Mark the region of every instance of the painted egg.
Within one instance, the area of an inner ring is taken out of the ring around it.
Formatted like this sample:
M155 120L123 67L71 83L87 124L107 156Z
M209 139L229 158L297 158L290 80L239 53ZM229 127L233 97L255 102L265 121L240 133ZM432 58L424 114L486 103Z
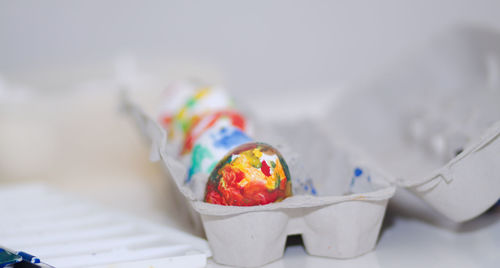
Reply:
M186 82L181 81L179 82L175 82L169 85L165 91L164 95L162 98L163 102L160 107L159 117L159 121L164 127L168 129L172 122L174 117L177 113L194 94L196 88L192 83Z
M198 121L200 116L211 111L230 109L233 105L231 100L224 90L219 87L205 87L197 90L195 94L192 95L178 111L172 119L172 123L169 129L175 135L181 136L183 141L188 131L194 123Z
M280 153L268 144L252 142L241 145L235 148L220 161L210 174L207 184L205 194L205 202L215 204L237 206L247 206L262 205L280 201L292 195L290 175L287 165Z
M216 123L220 124L222 120L223 121L227 121L222 124L233 126L239 129L244 132L246 129L246 120L241 114L236 111L232 110L222 110L218 111L207 113L194 122L192 124L186 135L181 154L187 154L191 152L195 143L201 135L209 129L213 127Z
M215 124L204 132L195 143L190 157L188 175L185 182L190 182L192 177L197 173L203 173L210 174L217 164L229 151L242 144L253 141L245 133L238 128L233 126L228 120L218 120Z

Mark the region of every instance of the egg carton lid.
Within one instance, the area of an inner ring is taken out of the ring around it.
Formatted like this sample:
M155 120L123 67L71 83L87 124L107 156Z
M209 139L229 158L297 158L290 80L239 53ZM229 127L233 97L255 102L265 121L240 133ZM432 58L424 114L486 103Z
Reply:
M335 139L366 157L370 163L385 171L393 184L408 189L451 220L458 222L469 220L479 215L497 202L500 197L500 164L500 90L500 33L494 30L477 26L458 26L435 36L430 42L382 73L376 78L342 92L326 112L329 122L325 126L326 131Z

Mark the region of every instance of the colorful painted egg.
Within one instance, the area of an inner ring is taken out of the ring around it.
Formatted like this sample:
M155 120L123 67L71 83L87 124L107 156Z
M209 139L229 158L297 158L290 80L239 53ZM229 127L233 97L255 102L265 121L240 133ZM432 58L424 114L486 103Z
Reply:
M169 85L165 91L164 95L162 98L163 102L160 107L159 117L159 121L163 127L168 129L172 122L174 117L178 112L185 104L194 94L196 87L192 83L180 81L179 82L175 82Z
M280 153L268 144L252 142L241 145L235 148L220 161L210 175L207 184L205 194L205 202L215 204L237 206L247 206L262 205L280 201L292 195L290 175L287 165Z
M210 174L217 164L229 151L242 144L253 141L245 133L238 128L233 126L228 120L218 120L215 124L204 132L199 138L194 145L188 165L189 166L188 175L185 182L190 182L192 177L197 173L201 173Z
M246 120L241 114L236 111L232 110L222 110L218 111L212 112L207 113L194 122L192 124L186 135L181 154L186 154L191 153L193 148L194 144L202 134L212 127L217 123L220 124L221 121L226 121L223 125L230 125L236 127L242 131L246 131Z
M223 89L219 87L205 87L197 90L195 94L190 97L178 111L173 118L169 131L179 136L184 140L187 133L193 124L199 120L199 117L208 112L220 110L226 110L232 107L233 105L232 101Z

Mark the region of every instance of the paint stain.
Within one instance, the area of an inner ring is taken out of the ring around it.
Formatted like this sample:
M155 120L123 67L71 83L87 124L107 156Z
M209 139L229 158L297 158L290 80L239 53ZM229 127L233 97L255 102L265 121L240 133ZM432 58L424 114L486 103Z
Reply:
M192 164L189 170L188 177L186 178L186 182L189 182L194 174L199 172L202 171L202 161L208 158L213 158L212 152L203 146L199 145L196 145L193 150L192 157ZM214 166L213 164L212 167Z
M355 176L358 177L362 175L363 173L362 169L358 168L355 168L354 173Z
M268 166L266 161L262 161L261 166L261 170L265 176L269 176L271 175L270 172L270 167Z
M222 128L219 133L221 137L214 142L214 146L219 148L230 149L234 147L251 141L251 139L241 131L237 130L230 131L226 128Z

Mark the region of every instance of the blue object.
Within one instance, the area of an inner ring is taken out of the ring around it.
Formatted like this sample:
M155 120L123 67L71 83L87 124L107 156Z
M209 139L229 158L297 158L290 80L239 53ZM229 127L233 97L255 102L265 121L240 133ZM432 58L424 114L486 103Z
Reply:
M22 261L22 257L7 250L3 248L0 248L0 268L2 268L15 263Z
M47 264L41 262L39 258L28 253L21 251L17 252L13 252L7 249L0 247L0 268L52 268L54 267Z
M22 259L31 263L40 263L40 259L39 258L22 251L20 251L16 254L24 258Z
M362 169L358 168L355 168L354 173L355 177L358 177L362 175L363 173Z

